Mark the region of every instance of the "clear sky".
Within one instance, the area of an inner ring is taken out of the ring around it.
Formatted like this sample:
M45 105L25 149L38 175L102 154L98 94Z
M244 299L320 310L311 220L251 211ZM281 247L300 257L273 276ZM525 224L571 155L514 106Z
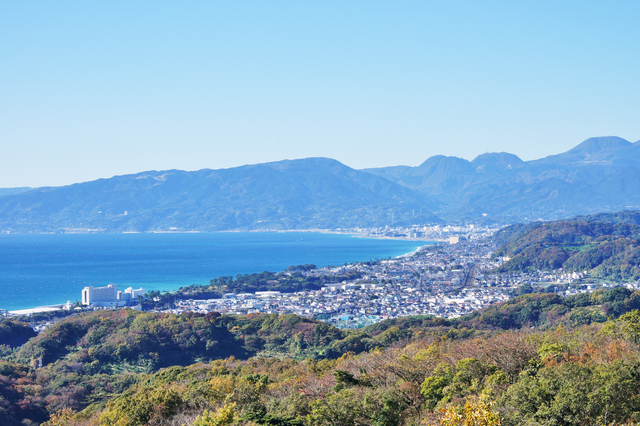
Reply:
M406 165L416 166L432 155L451 155L469 159L485 152L507 151L529 160L565 151L591 136L617 135L633 142L640 138L640 1L325 1L152 1L6 1L0 1L0 187L61 185L147 170L225 168L246 164L316 156L332 157L354 168Z

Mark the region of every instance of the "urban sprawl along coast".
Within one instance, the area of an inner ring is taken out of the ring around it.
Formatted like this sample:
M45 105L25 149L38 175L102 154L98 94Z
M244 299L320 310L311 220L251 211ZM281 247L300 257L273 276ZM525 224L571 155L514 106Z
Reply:
M565 273L561 270L514 274L493 272L507 259L491 257L496 248L487 239L497 230L475 225L400 228L346 229L341 231L366 236L397 238L418 238L440 242L426 245L416 252L394 259L301 271L285 271L278 274L281 280L292 273L307 276L340 276L355 272L359 278L325 286L320 290L289 293L270 291L237 294L230 293L219 299L197 300L180 300L172 311L216 312L234 314L266 313L293 314L320 319L342 328L356 328L390 318L414 315L428 315L451 318L460 316L495 303L508 300L528 285L550 288L564 296L592 291L599 287L615 286L620 284L589 283L584 273Z
M228 293L219 298L198 300L194 299L178 299L173 306L155 310L175 313L188 312L235 314L269 313L292 314L323 320L341 328L357 328L386 319L414 315L429 315L440 317L454 318L495 303L506 301L530 286L545 287L564 296L615 285L604 283L590 283L584 273L565 273L561 270L526 273L499 273L494 271L508 259L491 257L495 247L489 238L496 230L475 225L456 226L431 226L403 228L343 229L338 231L366 237L406 238L429 242L417 251L397 258L305 270L287 270L277 274L273 284L294 274L300 277L358 277L324 285L321 289L291 293L275 291L258 291L254 293ZM100 288L88 287L82 290L82 303L85 309L116 309L130 306L139 309L138 300L145 297L145 290L128 288L123 292L117 291L116 284ZM72 309L69 303L62 308Z

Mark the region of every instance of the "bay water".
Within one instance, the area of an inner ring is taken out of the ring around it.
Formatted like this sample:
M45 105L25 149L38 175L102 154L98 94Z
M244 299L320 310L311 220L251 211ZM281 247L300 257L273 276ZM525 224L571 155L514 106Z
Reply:
M89 285L102 286L113 283L121 290L131 287L149 290L174 290L182 286L194 284L207 284L211 278L266 271L279 272L292 265L315 264L320 267L399 256L414 251L428 242L401 240L361 238L348 235L305 232L226 232L222 233L112 234L0 234L0 309L17 310L76 301L80 299L82 288Z

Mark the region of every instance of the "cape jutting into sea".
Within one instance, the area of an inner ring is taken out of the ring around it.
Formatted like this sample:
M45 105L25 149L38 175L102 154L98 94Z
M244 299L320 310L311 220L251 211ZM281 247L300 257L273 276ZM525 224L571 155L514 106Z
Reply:
M266 271L279 272L292 265L315 264L319 267L400 256L429 243L422 241L358 238L349 235L303 232L226 232L220 233L153 234L149 233L127 234L0 234L0 309L17 310L76 301L80 299L82 288L89 285L102 286L112 283L117 284L119 290L143 287L147 290L174 290L182 286L193 284L207 284L211 278Z

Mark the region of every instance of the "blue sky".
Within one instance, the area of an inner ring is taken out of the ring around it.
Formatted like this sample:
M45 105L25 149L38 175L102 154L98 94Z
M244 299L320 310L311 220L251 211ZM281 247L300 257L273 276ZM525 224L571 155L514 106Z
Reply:
M419 164L432 155L451 155L469 159L485 152L512 152L527 161L562 152L593 136L617 135L631 141L640 140L640 1L507 1L377 2L373 1L169 2L38 2L6 1L0 5L0 187L61 185L147 170L225 168L246 164L316 156L332 157L354 168Z

